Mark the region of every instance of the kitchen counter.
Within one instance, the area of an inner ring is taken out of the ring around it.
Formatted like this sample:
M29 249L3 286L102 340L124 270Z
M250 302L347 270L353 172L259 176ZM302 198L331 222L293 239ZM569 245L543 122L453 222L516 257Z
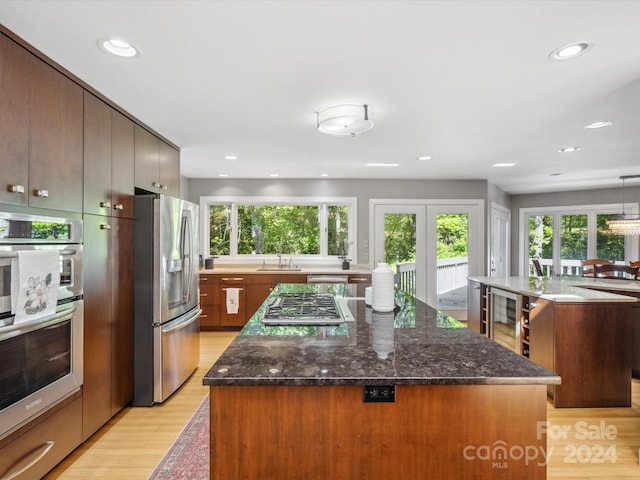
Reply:
M362 298L349 298L355 286L331 285L331 289L347 297L347 303L355 319L335 327L265 326L261 321L266 309L264 305L256 312L229 347L204 377L204 385L306 385L423 384L550 384L561 383L559 377L466 327L452 318L401 292L397 296L397 303L403 307L396 313L377 313L366 307ZM316 291L328 286L292 284L277 286L265 303L284 288L288 291Z
M546 384L560 384L560 377L471 330L450 317L400 293L396 295L397 312L378 313L365 306L363 297L354 297L355 285L279 284L277 291L323 291L345 296L354 320L330 327L264 326L261 321L269 302L277 292L272 293L202 380L210 389L210 478L238 479L327 478L366 478L370 480L424 477L425 473L439 480L475 478L544 480L546 476L546 430L538 427L546 421ZM520 449L527 445L528 456L514 455L498 463L481 452L498 445Z
M532 295L558 303L566 303L623 302L634 303L639 301L635 298L624 294L630 293L640 294L640 281L601 279L586 277L470 277L469 280L524 295Z
M296 269L286 269L288 268L279 269L277 264L268 263L264 270L262 264L244 265L222 265L215 264L213 269L201 269L199 274L302 274L325 274L338 275L361 274L371 274L371 267L364 265L352 264L350 269L344 271L339 265L333 266L302 266Z

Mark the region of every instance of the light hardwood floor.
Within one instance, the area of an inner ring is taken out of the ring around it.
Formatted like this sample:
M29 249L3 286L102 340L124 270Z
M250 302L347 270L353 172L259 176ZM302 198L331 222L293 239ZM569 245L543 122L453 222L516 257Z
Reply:
M201 360L198 369L183 387L164 404L152 407L126 408L49 474L45 479L86 480L142 480L147 479L206 395L208 389L200 383L202 377L235 336L235 332L203 332L201 336ZM640 448L640 380L632 380L633 404L631 408L591 409L556 409L548 402L548 480L640 480L640 467L638 463L638 452ZM516 456L519 450L512 450Z

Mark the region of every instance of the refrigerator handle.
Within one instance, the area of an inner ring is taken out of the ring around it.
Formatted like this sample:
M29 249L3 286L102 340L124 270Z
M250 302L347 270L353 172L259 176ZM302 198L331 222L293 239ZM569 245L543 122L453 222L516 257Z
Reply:
M193 258L191 244L192 246L192 236L191 227L187 213L188 212L183 212L181 224L181 242L182 272L182 286L183 302L187 302L191 295L192 273L192 264Z

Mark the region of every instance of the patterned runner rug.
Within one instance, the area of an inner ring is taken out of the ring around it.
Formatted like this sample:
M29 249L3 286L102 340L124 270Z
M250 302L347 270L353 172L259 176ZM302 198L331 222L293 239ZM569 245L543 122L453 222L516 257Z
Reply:
M209 424L209 396L207 395L167 453L150 476L148 480L209 480Z

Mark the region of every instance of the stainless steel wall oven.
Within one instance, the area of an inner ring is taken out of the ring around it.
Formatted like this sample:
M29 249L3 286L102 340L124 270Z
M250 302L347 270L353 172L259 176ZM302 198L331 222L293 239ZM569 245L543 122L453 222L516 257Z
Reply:
M82 222L81 218L65 218L0 212L0 439L16 430L52 406L81 388L83 375L83 341ZM21 250L54 250L58 252L60 261L60 282L55 313L38 319L16 322L11 307L12 264Z

